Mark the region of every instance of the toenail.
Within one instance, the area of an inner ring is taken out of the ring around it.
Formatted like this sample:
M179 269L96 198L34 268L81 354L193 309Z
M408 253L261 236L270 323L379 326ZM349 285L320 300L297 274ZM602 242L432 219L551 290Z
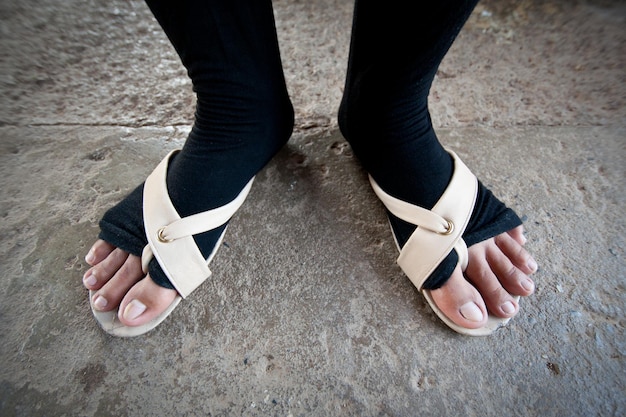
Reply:
M93 249L90 249L88 253L85 257L85 261L89 264L93 263L95 260L95 256L93 252Z
M521 285L525 290L529 292L533 292L535 287L534 284L535 283L531 280L527 279L528 280L523 280L521 283Z
M105 308L108 303L108 302L103 296L99 295L95 298L95 299L93 303L96 308L97 309L101 310L101 309Z
M530 258L527 263L528 267L534 272L537 270L538 266L537 262L532 258Z
M91 287L97 284L97 281L95 277L91 272L87 277L85 277L83 281L84 281L85 286Z
M463 317L469 321L480 322L483 320L483 314L479 307L473 302L469 302L460 307L460 312Z
M501 306L502 311L506 314L513 314L515 311L515 307L512 302L508 301L510 302L506 302L503 304Z
M123 317L128 320L133 320L140 316L147 308L144 304L137 300L132 300L125 308L123 313Z

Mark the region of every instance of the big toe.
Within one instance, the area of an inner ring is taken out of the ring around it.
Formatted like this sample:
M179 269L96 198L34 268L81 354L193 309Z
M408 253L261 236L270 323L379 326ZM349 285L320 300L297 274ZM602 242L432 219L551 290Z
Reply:
M175 290L165 288L157 285L148 275L130 289L120 304L118 315L120 322L127 326L138 326L146 323L162 314L174 301L177 295Z
M441 288L434 290L430 290L430 294L437 307L449 320L462 327L469 329L474 329L482 327L486 324L488 316L487 310L483 300L478 292L464 277L460 267L457 266L452 275Z

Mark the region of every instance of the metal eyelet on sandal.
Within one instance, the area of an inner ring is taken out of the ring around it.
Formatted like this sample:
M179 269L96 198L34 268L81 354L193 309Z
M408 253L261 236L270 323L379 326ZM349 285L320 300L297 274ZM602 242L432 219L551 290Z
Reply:
M446 230L442 232L437 232L441 235L449 235L453 233L454 229L454 223L451 221L447 219L443 219L446 220L447 224Z
M166 226L160 228L157 233L157 238L159 242L164 243L168 243L173 241L173 239L168 239L164 236L164 232L166 228Z

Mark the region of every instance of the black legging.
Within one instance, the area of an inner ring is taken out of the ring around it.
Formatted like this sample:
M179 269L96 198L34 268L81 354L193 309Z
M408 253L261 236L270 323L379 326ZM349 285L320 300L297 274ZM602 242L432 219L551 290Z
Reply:
M147 0L148 5L178 53L192 81L193 88L197 95L197 104L194 127L199 140L210 139L212 147L239 148L241 159L233 164L234 169L248 171L243 176L249 178L257 173L289 138L293 127L293 112L286 88L278 46L271 2L267 0Z
M448 155L440 145L433 129L428 109L428 95L434 78L441 61L472 11L478 0L445 0L422 2L395 0L383 2L356 0L346 84L339 114L339 123L342 132L365 167L383 189L412 203L431 208L436 202L449 182L452 172L452 164ZM390 167L387 159L394 160Z
M195 123L181 154L172 163L168 180L170 195L182 217L208 209L185 184L187 178L176 177L176 164L193 164L197 156L210 151L212 160L204 161L222 181L211 186L216 206L226 203L266 164L287 141L293 128L293 109L289 100L281 63L271 0L147 0L148 5L174 46L190 76L197 99ZM427 2L356 0L345 90L339 113L339 124L343 134L366 169L387 193L424 207L431 208L444 191L452 175L452 161L437 139L429 117L427 97L439 64L476 4L478 0L443 0ZM519 219L482 187L479 197L480 213L474 214L467 232L482 240L519 225ZM124 243L121 219L131 208L120 208L118 215L111 214L101 222L101 237L118 246ZM457 261L453 252L426 283L425 288L437 288L449 277ZM403 246L415 227L390 216L399 243ZM150 275L159 285L170 286L157 263L152 261ZM140 189L119 207L139 205ZM216 238L209 236L205 245L200 237L195 237L201 249L207 249ZM136 253L138 245L127 245L123 249ZM232 162L233 149L238 159Z
M419 164L431 175L426 187L421 179L411 192L420 196L414 203L432 207L449 181L452 167L448 156L439 145L430 121L427 102L429 90L439 64L478 0L443 0L417 4L403 0L380 2L356 0L354 20L345 92L341 105L339 120L342 132L366 168L389 193L398 187L397 173L378 168L380 151L402 147L406 158L407 172L414 172L415 158L422 154L429 155L428 161ZM147 0L149 6L174 46L187 70L198 98L195 126L213 141L221 138L245 141L255 157L262 150L272 156L276 146L282 145L291 132L293 122L284 79L272 9L271 0L187 0L183 1ZM258 171L258 162L248 165L252 171Z

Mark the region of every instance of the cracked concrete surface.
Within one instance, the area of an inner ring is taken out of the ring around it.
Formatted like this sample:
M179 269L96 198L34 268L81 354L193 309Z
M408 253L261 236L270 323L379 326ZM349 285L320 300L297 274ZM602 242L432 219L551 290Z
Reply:
M0 415L7 416L412 416L419 415L620 416L626 414L624 212L624 162L626 139L626 6L619 0L484 1L479 5L442 64L431 93L431 111L442 142L459 153L480 179L525 219L529 248L540 263L536 295L522 301L520 315L489 338L469 338L453 333L440 323L395 263L396 252L382 208L368 187L366 176L337 131L335 114L341 97L350 32L352 4L351 0L274 1L286 77L296 110L297 126L291 141L259 175L248 200L232 222L224 244L212 264L213 275L159 327L141 338L117 339L104 334L93 320L80 278L86 267L82 257L96 236L99 217L144 178L168 150L182 145L192 120L194 101L183 67L144 3L138 1L8 0L0 3L0 264Z

